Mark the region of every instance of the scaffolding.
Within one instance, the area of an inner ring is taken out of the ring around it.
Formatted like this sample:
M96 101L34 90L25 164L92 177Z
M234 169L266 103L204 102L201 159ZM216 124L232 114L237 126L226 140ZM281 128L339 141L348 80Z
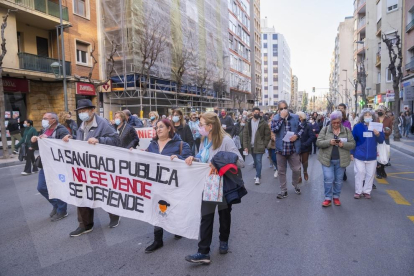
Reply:
M114 104L124 107L144 107L145 111L156 109L160 107L197 109L201 110L215 106L223 106L230 101L228 85L222 86L220 90L215 89L214 83L220 82L225 84L229 83L228 74L230 66L228 43L228 0L102 0L100 2L102 14L101 21L104 54L108 55L111 50L113 41L119 45L115 59L114 73L111 77L113 86L111 93L107 93L104 102L110 105ZM150 71L148 79L140 70L143 63L139 47L143 45L142 29L152 22L162 22L166 41L162 54L156 61ZM187 50L191 49L191 65L187 69L182 78L182 85L178 84L173 75L173 70L179 65L175 53ZM208 84L201 88L196 79L198 71L207 69L210 74Z

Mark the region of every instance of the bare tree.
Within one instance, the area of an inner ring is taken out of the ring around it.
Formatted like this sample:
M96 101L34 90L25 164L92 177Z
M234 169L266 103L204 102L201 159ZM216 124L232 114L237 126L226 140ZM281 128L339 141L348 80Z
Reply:
M110 80L112 75L114 71L114 63L115 65L114 56L117 51L117 47L120 46L114 42L116 41L112 41L111 44L112 46L111 51L109 54L109 58L108 56L106 65L107 69L106 74L106 79L102 81L93 81L92 78L93 71L95 67L98 62L95 56L94 55L95 49L96 51L95 42L93 42L92 47L90 54L93 62L92 61L92 66L88 75L88 78L89 82L93 84L95 88L96 89L101 86L105 84Z
M152 16L152 10L146 17L142 17L141 26L138 31L138 53L140 57L140 65L139 72L141 77L140 82L142 84L142 77L145 76L145 82L143 86L141 86L140 101L140 107L143 111L143 97L146 93L148 88L150 88L150 81L151 69L160 57L164 51L166 46L166 28L165 21L161 18L157 19L157 16Z
M0 115L1 119L0 122L1 134L1 138L3 150L3 157L4 159L8 159L9 157L7 139L6 135L7 135L5 123L5 105L4 92L2 74L3 66L3 60L7 52L6 45L6 40L5 35L4 33L7 26L7 20L9 15L11 11L9 8L7 12L3 17L3 22L1 25L1 39L2 43L1 43L0 66Z
M396 118L394 121L394 141L400 141L401 135L399 131L398 124L399 122L397 118L399 115L400 109L400 105L399 90L401 80L403 76L402 71L402 56L401 41L400 37L396 31L395 38L391 39L384 35L383 34L382 40L386 45L389 53L390 63L388 68L393 78L394 102L394 117ZM394 45L397 51L395 53ZM399 58L398 63L396 62Z

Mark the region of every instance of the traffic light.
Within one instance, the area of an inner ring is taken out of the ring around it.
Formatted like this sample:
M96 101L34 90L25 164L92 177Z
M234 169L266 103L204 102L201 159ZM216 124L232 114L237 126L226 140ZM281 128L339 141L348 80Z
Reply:
M362 100L361 99L359 103L361 107L365 105L365 102Z
M312 91L314 94L315 90L315 87L312 87Z

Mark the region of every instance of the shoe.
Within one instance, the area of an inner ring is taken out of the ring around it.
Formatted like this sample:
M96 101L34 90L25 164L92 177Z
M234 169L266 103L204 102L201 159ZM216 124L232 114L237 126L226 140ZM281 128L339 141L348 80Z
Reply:
M110 223L109 224L109 228L114 228L118 226L120 222L121 217L118 217L118 219L111 219Z
M228 242L222 241L220 241L219 253L222 254L227 254L228 252Z
M26 176L31 174L32 173L22 172L21 171L21 175Z
M331 206L331 200L326 200L324 201L323 201L322 205L323 207L327 207Z
M182 236L178 235L175 235L174 238L175 240L179 240L182 239Z
M300 188L295 188L295 193L299 195L301 194L301 192Z
M345 172L343 176L343 181L346 181L347 180L347 176Z
M355 199L360 199L361 195L362 194L359 194L355 193L354 196Z
M280 192L277 196L278 199L282 199L287 197L288 195L288 193L286 192Z
M260 185L260 178L258 177L255 178L255 183L256 185Z
M300 177L298 181L298 184L301 184L302 182L302 177Z
M274 178L277 178L278 176L278 170L275 170L274 174Z
M33 170L32 173L38 173L40 171L36 170Z
M68 216L68 213L66 212L64 213L56 213L51 219L52 222L55 222L60 220Z
M367 199L371 199L371 195L369 194L364 193L363 196Z
M70 233L70 237L77 237L81 235L86 234L93 231L93 227L92 227L88 229L83 228L79 227L76 230Z
M307 171L306 173L305 171L304 176L305 181L308 181L309 177Z
M340 202L339 198L334 198L333 201L335 206L341 206L341 202Z
M18 151L14 150L13 153L14 154L18 154Z
M373 185L373 189L377 189L377 187L374 183Z
M48 215L52 218L57 212L57 208L53 208L50 214Z
M187 261L193 263L210 264L211 260L210 261L210 256L209 254L205 254L197 253L195 254L186 256L185 259Z
M377 174L376 177L378 179L382 179L383 177L381 175Z
M145 249L145 253L151 253L162 247L163 247L163 241L154 241L152 244Z

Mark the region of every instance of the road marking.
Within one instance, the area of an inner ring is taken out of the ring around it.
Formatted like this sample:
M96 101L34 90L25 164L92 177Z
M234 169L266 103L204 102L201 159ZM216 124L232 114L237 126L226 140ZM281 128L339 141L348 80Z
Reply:
M410 206L411 205L398 191L394 190L386 190L388 194L392 197L396 204L402 205L406 205Z
M410 220L414 223L414 216L407 216Z
M414 178L408 178L399 176L397 175L401 175L414 174L414 172L400 172L396 173L389 173L387 174L389 177L401 179L412 181L414 181Z
M378 183L381 184L389 184L387 180L385 179L381 179L375 178Z

